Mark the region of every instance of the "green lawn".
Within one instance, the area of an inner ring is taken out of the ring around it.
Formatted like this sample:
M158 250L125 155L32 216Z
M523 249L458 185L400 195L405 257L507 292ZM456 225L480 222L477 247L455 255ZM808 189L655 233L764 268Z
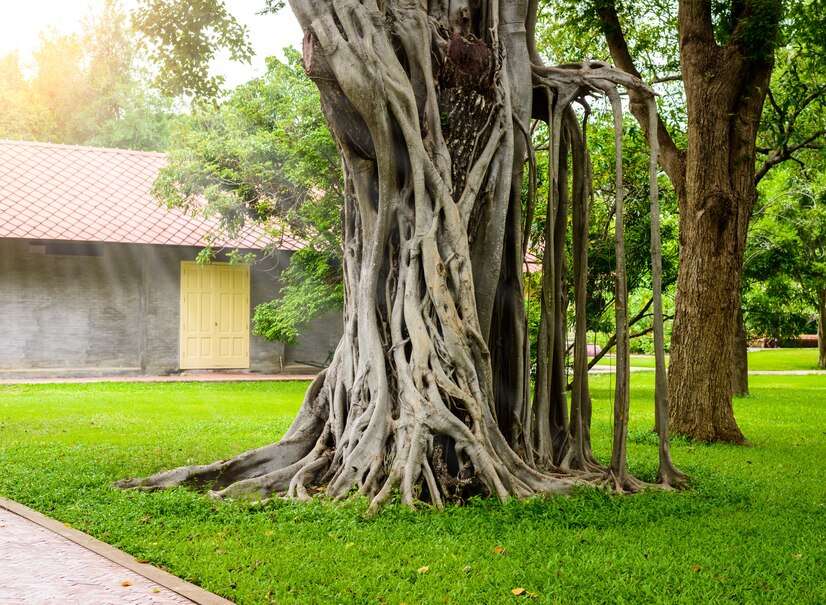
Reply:
M749 369L753 371L780 371L817 370L818 352L817 348L786 348L784 349L767 349L749 352ZM631 355L631 367L655 368L654 357L650 355ZM612 355L606 355L597 365L609 365L613 366L615 362Z
M784 349L768 349L749 352L749 370L773 370L777 371L796 370L817 370L818 352L817 348L788 348Z
M365 502L297 504L280 500L263 505L215 502L185 489L156 493L120 492L109 487L113 480L187 463L208 461L271 441L285 430L300 401L304 383L224 384L103 384L0 387L0 492L240 603L504 603L520 601L509 592L516 586L537 593L540 603L727 602L825 603L826 591L826 379L821 376L755 376L751 381L753 396L736 402L736 414L753 447L709 446L679 441L673 445L675 461L694 478L694 489L681 494L649 493L622 498L587 489L574 496L500 504L485 500L439 512L411 512L394 505L372 520L364 518ZM629 453L633 471L650 480L655 472L656 448L652 433L652 374L635 374ZM608 375L594 378L596 450L603 458L608 454Z

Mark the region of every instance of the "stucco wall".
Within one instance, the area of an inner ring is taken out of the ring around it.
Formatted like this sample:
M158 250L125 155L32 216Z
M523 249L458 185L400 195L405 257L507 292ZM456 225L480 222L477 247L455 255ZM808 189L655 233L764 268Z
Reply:
M194 259L198 250L194 248L109 244L98 246L99 256L76 256L61 254L44 254L28 240L0 240L0 377L31 377L125 373L164 373L178 370L180 282L180 261ZM272 298L278 291L278 275L286 262L286 256L256 262L251 273L251 307ZM268 342L254 335L250 339L251 370L266 372L276 371L287 361L283 344ZM307 332L300 341L300 350L310 356L307 361L324 362L329 334L341 329L327 322Z
M333 311L321 315L311 321L303 328L299 337L295 343L286 346L286 358L291 363L316 365L325 366L329 363L342 334L343 326L341 311Z

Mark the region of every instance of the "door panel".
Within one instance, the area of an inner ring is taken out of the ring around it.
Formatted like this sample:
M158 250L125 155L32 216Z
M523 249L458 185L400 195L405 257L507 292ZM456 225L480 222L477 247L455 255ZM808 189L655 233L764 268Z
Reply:
M181 341L180 364L182 369L237 369L249 367L249 311L250 281L249 266L215 263L204 265L193 262L181 262Z

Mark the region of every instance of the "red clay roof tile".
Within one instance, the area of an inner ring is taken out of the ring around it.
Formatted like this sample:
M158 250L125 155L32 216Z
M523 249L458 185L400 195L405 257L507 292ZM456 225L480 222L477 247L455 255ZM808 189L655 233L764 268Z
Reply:
M169 209L152 198L151 189L160 169L167 164L166 155L159 153L18 141L0 140L0 238L25 238L186 246L206 246L218 229L218 220L189 215L178 209ZM248 249L262 249L272 240L258 225L249 225L235 240L217 239L212 245ZM285 235L278 244L281 250L297 250L303 245L299 240Z

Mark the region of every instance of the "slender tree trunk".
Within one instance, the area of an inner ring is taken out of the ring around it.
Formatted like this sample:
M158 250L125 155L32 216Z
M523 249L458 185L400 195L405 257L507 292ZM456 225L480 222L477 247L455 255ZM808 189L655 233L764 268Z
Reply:
M733 396L745 396L749 394L748 355L748 341L745 328L743 314L741 305L737 315L735 331L733 365L732 386Z
M826 288L818 290L818 342L819 356L818 367L822 369L826 369Z

